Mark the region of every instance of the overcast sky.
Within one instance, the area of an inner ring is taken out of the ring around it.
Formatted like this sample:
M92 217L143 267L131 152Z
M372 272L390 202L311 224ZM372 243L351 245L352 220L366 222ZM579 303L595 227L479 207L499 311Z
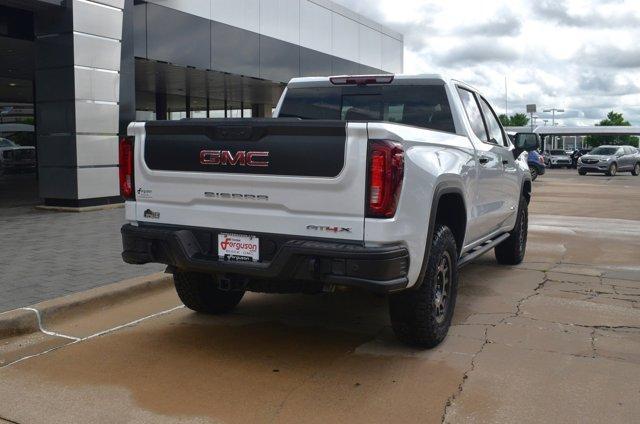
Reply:
M348 0L334 0L355 11L403 33L405 37L404 73L442 73L462 80L476 87L485 94L500 113L505 111L505 76L507 77L509 113L524 112L526 103L537 103L541 120L551 116L541 112L543 108L563 108L567 111L559 121L567 125L590 125L602 119L609 110L621 111L632 124L640 126L640 0Z

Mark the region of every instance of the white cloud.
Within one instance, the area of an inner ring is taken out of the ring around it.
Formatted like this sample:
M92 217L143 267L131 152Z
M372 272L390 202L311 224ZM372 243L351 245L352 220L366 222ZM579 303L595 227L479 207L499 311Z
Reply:
M334 0L360 13L397 30L405 34L405 73L442 73L467 81L485 93L501 113L505 107L505 76L508 82L509 113L522 112L527 103L537 103L538 109L558 107L568 110L560 121L570 124L591 124L602 119L608 110L621 111L634 125L640 125L640 0L450 0L446 2L430 0ZM547 114L537 113L543 119Z

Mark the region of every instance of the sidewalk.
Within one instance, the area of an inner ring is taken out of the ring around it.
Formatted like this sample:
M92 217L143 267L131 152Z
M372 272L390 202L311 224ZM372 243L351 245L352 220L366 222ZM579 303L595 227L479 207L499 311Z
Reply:
M36 303L48 299L122 280L164 270L164 266L155 264L142 266L127 265L120 257L121 249L120 227L124 222L124 209L77 213L49 212L35 210L32 206L12 208L0 208L0 312Z

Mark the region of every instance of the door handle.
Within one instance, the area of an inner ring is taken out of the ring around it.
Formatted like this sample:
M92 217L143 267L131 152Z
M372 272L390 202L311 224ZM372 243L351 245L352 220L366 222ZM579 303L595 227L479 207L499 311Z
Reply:
M484 156L483 156L479 158L479 163L482 165L484 165L488 163L489 162L489 158Z

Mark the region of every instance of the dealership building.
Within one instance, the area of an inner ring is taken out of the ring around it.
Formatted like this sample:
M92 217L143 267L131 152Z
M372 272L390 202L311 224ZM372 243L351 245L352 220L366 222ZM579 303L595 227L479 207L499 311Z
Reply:
M125 134L128 123L134 120L222 117L269 117L286 82L292 77L345 74L398 73L403 72L403 36L329 0L0 0L0 107L3 111L0 123L33 122L34 133L33 142L37 152L36 195L45 205L78 208L119 202L118 181L118 135ZM0 129L0 136L12 138Z

